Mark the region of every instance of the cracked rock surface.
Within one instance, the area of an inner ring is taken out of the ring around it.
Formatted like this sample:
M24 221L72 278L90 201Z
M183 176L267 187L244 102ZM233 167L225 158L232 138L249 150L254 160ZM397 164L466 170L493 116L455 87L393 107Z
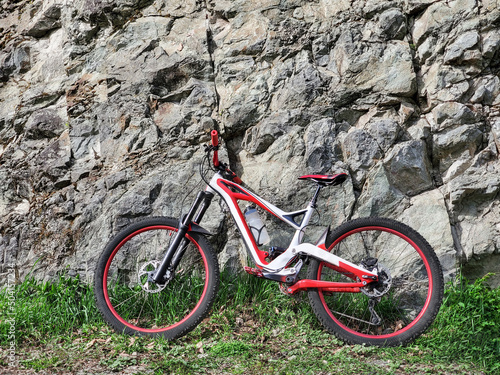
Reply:
M179 216L202 186L197 170L211 129L219 129L225 150L221 153L251 190L286 210L303 208L312 195L313 187L296 178L304 174L347 172L350 177L342 186L322 190L318 222L310 228L311 241L315 241L326 225L337 225L350 218L375 215L400 219L421 233L434 247L449 278L460 264L468 277L479 277L490 271L500 271L500 6L495 0L397 0L393 1L207 0L103 0L13 0L0 5L0 275L14 264L20 281L30 272L39 279L51 279L64 270L90 281L97 258L111 236L130 222L149 215ZM215 234L212 238L223 266L234 270L247 259L234 227L215 202L203 225ZM286 246L287 231L267 216L272 245Z

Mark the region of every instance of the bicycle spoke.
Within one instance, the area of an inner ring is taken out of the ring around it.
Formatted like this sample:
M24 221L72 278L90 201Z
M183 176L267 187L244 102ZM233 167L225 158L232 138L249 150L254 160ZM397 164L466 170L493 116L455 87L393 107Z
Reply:
M404 225L389 219L373 218L364 218L345 223L332 235L330 251L341 258L364 267L378 275L378 279L361 288L359 293L326 293L321 290L309 292L309 296L315 312L326 327L341 338L352 343L370 343L380 345L399 345L421 334L434 318L442 299L442 275L438 261L429 245L416 232ZM320 262L312 262L307 276L321 280L356 283L360 281L349 277L336 267L331 267ZM417 319L422 320L424 324L417 325L413 324Z
M97 293L98 307L105 312L102 316L120 332L155 335L161 332L166 337L174 337L191 329L202 320L209 310L206 306L213 302L218 284L218 269L215 256L204 238L197 236L198 240L203 243L203 247L189 235L185 236L188 242L179 250L184 252L178 267L178 271L170 281L162 286L148 280L150 273L156 269L173 240L178 221L164 218L153 218L133 225L123 231L108 247L108 258L100 259L97 272L107 275L107 299L103 293ZM104 285L96 283L96 291ZM202 301L207 301L203 306Z
M134 298L141 293L143 292L141 291L137 291L135 294L130 296L130 297L123 301L115 305L114 304L115 309L119 307L130 300ZM109 298L112 299L114 298Z

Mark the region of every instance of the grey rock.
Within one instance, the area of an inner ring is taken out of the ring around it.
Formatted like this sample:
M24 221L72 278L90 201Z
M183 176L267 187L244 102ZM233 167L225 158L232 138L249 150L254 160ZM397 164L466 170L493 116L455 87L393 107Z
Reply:
M406 195L411 196L418 194L433 187L433 183L430 172L431 170L431 165L427 155L427 150L423 141L408 141L399 143L392 149L390 154L384 159L384 164L389 173L389 177L392 186Z
M332 119L323 119L310 123L304 135L306 149L305 156L305 162L308 169L311 173L328 173L337 160L335 153L334 146L336 131L338 127Z
M463 174L461 178L452 180L448 186L448 191L450 196L450 200L455 206L461 202L465 202L473 197L485 202L489 200L488 198L496 196L500 188L500 177L497 173L491 172L484 172L479 174L473 169L469 169Z
M473 124L479 121L480 117L464 104L455 102L446 102L448 103L443 103L435 107L432 111L433 117L434 115L435 124L432 128L433 131L440 131L450 127L454 127L467 124Z
M441 2L434 2L433 4L426 8L425 12L416 19L412 31L413 39L417 45L420 45L427 36L433 33L441 32L444 33L449 32L453 25L452 21L467 18L472 13L477 11L476 7L477 5L475 1L471 0L458 0L449 5Z
M361 42L361 35L354 30L345 30L338 40L332 52L331 60L327 68L340 78L347 87L354 88L358 91L371 89L376 91L403 96L411 96L416 90L416 78L413 68L411 53L408 44L400 41L391 41L386 44Z
M368 133L376 140L381 150L385 153L393 146L397 139L401 129L400 125L394 120L390 119L383 119L379 120L375 120L370 123L367 128Z
M485 282L487 286L488 285L492 288L498 288L500 285L500 279L498 275L500 274L500 256L497 254L489 255L477 256L477 255L468 259L466 263L462 265L462 271L464 276L469 280L475 280L481 278L485 278L485 275L489 275L488 276Z
M422 80L423 84L420 88L420 95L427 98L428 104L431 109L442 102L459 102L462 97L467 93L470 87L466 74L463 70L453 66L442 65L438 63L433 63L433 64L424 68L422 72L423 74Z
M80 13L83 18L92 22L104 25L108 25L111 24L116 27L123 25L137 10L151 4L154 0L129 0L125 1L109 0L98 1L90 0L79 0L77 4Z
M60 177L69 166L71 155L69 132L66 129L57 140L48 145L40 154L37 159L37 162L41 164L41 167L49 176Z
M94 37L96 37L99 30L99 27L86 22L83 22L80 20L74 21L69 24L67 28L68 36L72 42L76 45L85 45L91 42ZM86 49L82 51L88 52Z
M309 106L312 102L319 94L323 82L319 73L314 67L308 66L290 77L285 83L281 90L277 94L271 104L271 108L275 109L305 107Z
M468 59L464 55L467 49L468 51L479 44L480 38L479 34L475 31L471 31L460 35L446 50L444 57L444 63L450 64L448 63L454 62L461 63L464 59Z
M497 120L492 126L492 131L491 129L493 139L495 143L498 150L500 150L500 120Z
M61 12L62 4L54 4L50 5L46 8L42 6L42 9L35 16L33 20L30 25L26 31L27 35L39 38L45 36L49 32L57 28L61 27Z
M26 134L27 138L32 139L52 138L57 137L67 128L63 122L63 119L53 110L46 109L42 109L33 113L28 120L25 127Z
M343 152L344 160L349 166L355 180L361 185L364 179L365 171L372 167L381 159L383 155L378 143L370 134L363 130L359 129L351 129L347 134L343 140L342 148Z
M398 9L389 9L380 14L379 19L379 26L382 30L382 34L388 39L403 39L407 32L406 19L405 15Z
M275 113L271 116L263 120L256 126L247 130L242 146L250 153L254 155L260 154L264 152L280 137L287 133L292 126L297 120L300 114L296 111L292 112L288 111L281 111Z
M132 172L129 168L129 170L123 170L109 175L105 180L105 185L107 190L111 190L114 189L120 185L125 184L131 179Z
M292 210L306 206L315 187L296 178L304 174L349 172L350 177L342 186L321 190L321 220L308 228L307 239L314 242L327 225L337 225L352 217L375 215L394 217L414 227L433 245L449 278L456 270L457 263L475 262L472 268L486 272L499 247L498 165L500 144L499 12L494 2L469 0L341 1L219 0L212 2L168 0L90 1L39 0L5 5L0 12L2 18L0 70L0 268L14 261L22 280L30 270L42 280L48 280L65 268L89 281L99 253L111 236L130 222L149 215L180 216L203 183L196 173L212 128L220 130L222 146L219 154L243 179L248 187L282 208ZM214 201L213 209L202 224L212 231L221 262L233 270L246 259L234 229ZM266 217L274 242L286 246L290 234L270 217Z
M7 53L0 54L0 81L7 81L9 76L15 74L24 73L30 69L31 65L31 50L28 43L22 43L20 46Z
M483 133L479 127L475 125L464 125L438 133L433 135L433 151L434 155L439 161L439 169L443 172L451 166L454 160L461 157L461 156L466 150L471 155L475 154L483 141Z
M456 275L457 260L457 254L453 231L450 221L450 214L447 208L447 202L444 195L438 190L434 189L411 198L408 204L398 218L409 225L420 233L430 244L436 252L444 271L445 278L450 279Z
M381 163L379 163L367 173L366 180L362 192L356 202L355 217L366 217L370 216L393 217L401 213L404 207L408 206L408 202L403 193L391 186L390 180L387 172Z
M474 92L470 100L471 103L481 103L487 105L498 105L500 102L500 78L497 76L492 76L488 75L481 78L477 80L473 87Z
M14 268L17 263L17 258L19 246L18 241L16 237L4 236L0 236L0 256L3 261L2 263L3 267L1 268Z
M500 48L500 34L497 29L493 29L486 33L482 37L482 54L485 59L492 59L498 52Z

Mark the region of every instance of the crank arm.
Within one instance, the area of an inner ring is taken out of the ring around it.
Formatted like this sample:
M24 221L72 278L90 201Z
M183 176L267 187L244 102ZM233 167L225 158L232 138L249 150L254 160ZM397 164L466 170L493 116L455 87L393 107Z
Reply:
M261 272L262 277L272 280L290 284L294 284L296 282L299 273L303 265L303 261L301 258L296 264L296 265L290 268L286 268L279 272L272 273L266 272Z

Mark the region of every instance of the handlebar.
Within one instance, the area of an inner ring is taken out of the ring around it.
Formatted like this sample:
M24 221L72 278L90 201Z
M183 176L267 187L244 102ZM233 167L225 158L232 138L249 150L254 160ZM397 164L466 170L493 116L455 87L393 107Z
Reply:
M218 167L219 165L218 154L217 148L219 143L218 138L218 134L217 130L212 130L211 133L211 138L212 146L215 148L213 156L213 163L215 167Z
M212 146L217 147L219 143L218 142L218 134L217 130L212 130L211 132L211 136Z
M229 178L233 181L238 184L242 184L242 180L224 164L219 162L218 155L218 147L219 143L218 134L217 130L212 130L211 133L211 144L214 152L213 157L213 165L217 168L221 167L219 168L224 171L225 171Z

